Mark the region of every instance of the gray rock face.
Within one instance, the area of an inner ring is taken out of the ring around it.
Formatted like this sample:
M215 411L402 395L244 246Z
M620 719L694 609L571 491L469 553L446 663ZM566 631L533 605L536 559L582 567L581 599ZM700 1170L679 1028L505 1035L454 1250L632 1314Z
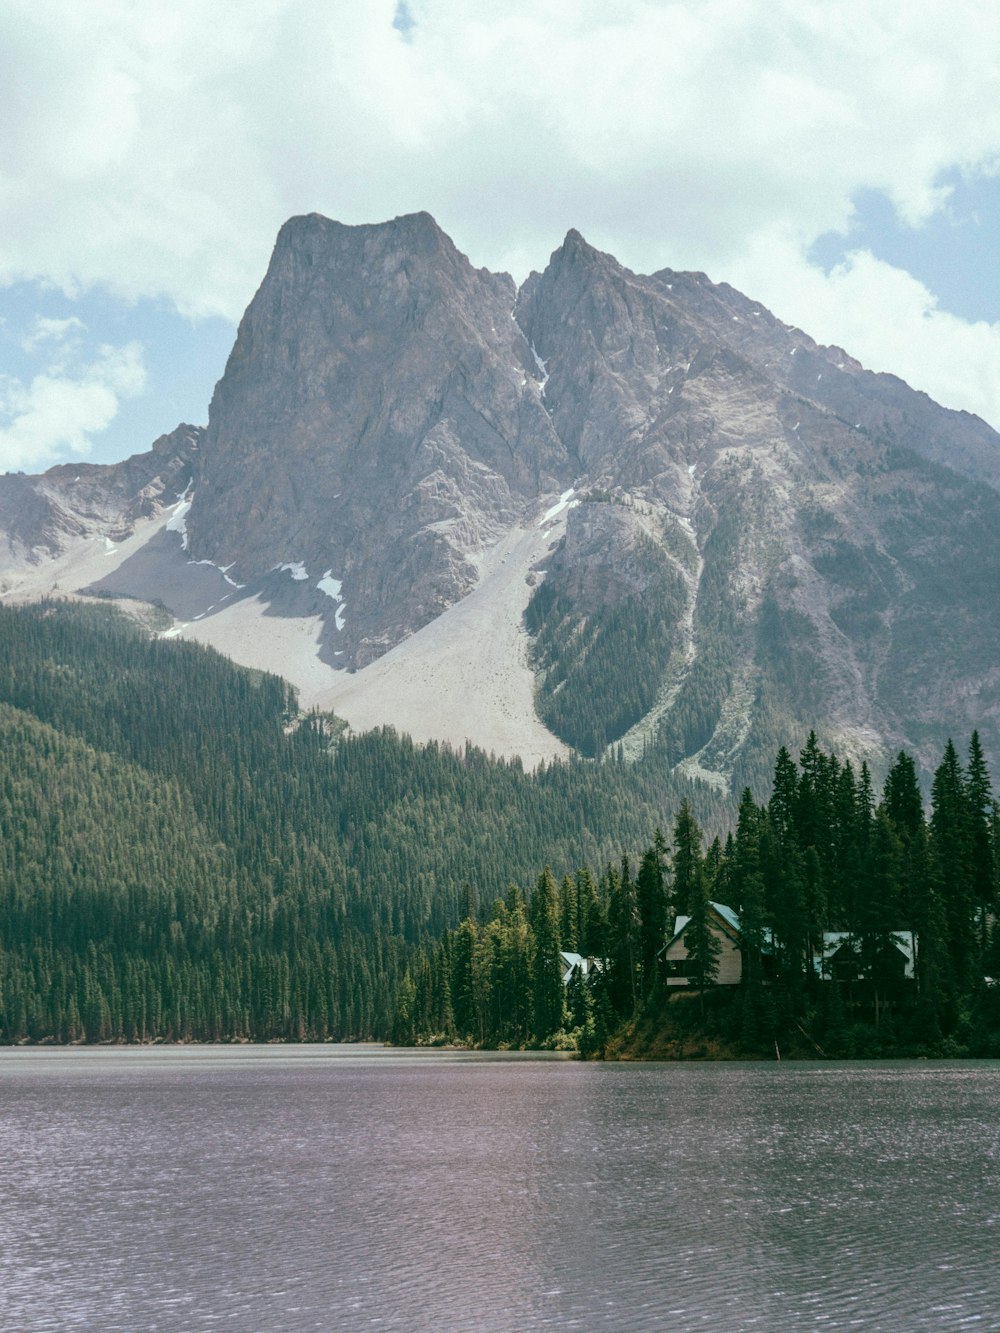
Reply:
M131 535L136 520L153 514L163 501L173 501L189 484L196 455L205 431L201 428L184 424L156 440L151 450L110 466L83 463L60 465L39 476L0 473L0 570L31 564L59 555L81 537L102 536L116 543Z
M568 516L566 533L548 565L547 581L575 604L593 611L618 605L625 598L646 596L653 588L655 580L646 550L651 542L641 515L622 506L609 503L589 502L577 506Z
M496 539L533 509L540 493L563 486L572 469L541 401L531 351L512 313L517 292L511 279L474 269L425 213L380 226L346 227L317 216L293 219L280 232L268 274L242 321L234 350L211 403L208 432L188 526L192 556L234 566L233 577L251 586L281 564L301 563L314 586L326 575L340 584L339 614L328 615L329 647L345 665L362 666L463 596L476 582L470 553ZM280 590L268 587L280 607Z
M558 493L574 492L564 538L540 570L530 613L548 719L570 745L581 727L594 743L662 744L670 760L714 781L762 786L778 743L797 747L810 726L846 754L887 754L903 744L932 764L947 733L979 728L991 756L1000 756L1000 438L977 418L943 409L891 376L870 374L841 349L822 347L737 292L695 273L632 274L574 232L518 293L510 277L474 269L426 213L353 228L314 215L282 227L266 277L245 315L202 434L184 427L118 468L59 468L40 478L0 478L0 529L18 559L40 559L92 525L127 524L192 483L185 558L212 563L223 597L262 595L276 614L323 614L325 659L339 667L363 667L463 598L477 581L477 557L518 526L536 522ZM163 552L119 569L112 590L148 592ZM204 595L178 580L175 611ZM629 704L602 721L601 701L618 695Z
M587 483L628 501L649 526L656 517L664 549L690 583L688 652L664 667L658 706L650 711L674 758L699 775L761 785L776 743L801 744L802 729L814 726L848 754L887 752L904 743L929 764L935 762L948 729L989 733L992 755L1000 755L1000 600L1000 438L976 417L947 411L891 376L870 374L839 349L818 346L733 290L697 274L633 275L571 232L542 275L532 275L518 302L518 318L549 372L544 399L558 433ZM624 546L609 541L603 561L584 556L574 529L587 507L572 514L563 551L551 567L561 594L592 607L594 591L566 573L575 542L586 565L606 566Z

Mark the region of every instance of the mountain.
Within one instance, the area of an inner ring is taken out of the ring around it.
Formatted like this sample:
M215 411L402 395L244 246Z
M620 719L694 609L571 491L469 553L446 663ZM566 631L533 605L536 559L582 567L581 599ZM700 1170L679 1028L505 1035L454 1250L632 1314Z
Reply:
M870 374L841 349L820 346L739 293L698 273L633 274L571 230L546 267L522 284L472 266L426 213L351 228L314 215L286 223L213 398L205 432L182 428L127 464L0 479L0 521L9 551L0 576L13 598L59 588L162 602L178 621L167 632L215 644L242 662L285 673L308 703L338 710L357 728L389 721L421 738L471 739L530 762L558 754L659 749L667 764L721 786L763 788L777 744L800 745L811 726L842 754L884 763L902 746L931 766L950 728L960 735L978 727L990 758L1000 757L1000 605L1000 437L976 417L944 409L892 376ZM114 547L95 570L95 538Z
M202 428L184 424L155 441L150 451L109 466L81 463L58 465L39 477L16 473L0 474L0 573L5 591L32 569L42 569L72 551L75 566L83 562L86 545L96 544L104 555L133 538L144 521L159 514L165 504L177 503L190 484L194 456L205 433Z

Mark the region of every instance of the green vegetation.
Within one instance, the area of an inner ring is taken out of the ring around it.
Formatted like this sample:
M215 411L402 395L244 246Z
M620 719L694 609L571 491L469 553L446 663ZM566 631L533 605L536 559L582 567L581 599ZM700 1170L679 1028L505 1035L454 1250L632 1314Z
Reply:
M641 719L654 703L688 597L683 576L652 541L639 545L636 560L648 570L649 588L626 595L615 604L586 609L547 580L533 592L525 617L529 633L534 637L533 663L540 677L535 699L538 713L549 729L586 757L598 757Z
M748 467L740 460L729 460L721 470L728 486L727 503L703 546L703 564L693 625L696 653L669 712L660 725L659 740L671 765L701 750L711 739L720 719L723 705L731 690L738 661L755 646L746 642L740 616L741 596L737 590L748 552L748 543L762 540L757 534L767 531L766 512L768 497L762 478L753 466Z
M582 857L599 863L635 841L690 789L654 760L627 768L617 763L552 765L533 775L471 749L457 753L436 745L419 747L387 730L345 739L336 720L315 715L299 720L292 691L276 677L245 671L199 646L150 638L113 607L55 603L0 612L0 1041L188 1039L346 1039L389 1036L400 978L418 946L436 938L458 918L466 883L487 901L543 863L572 868ZM707 790L693 790L701 817L717 828L727 819L725 804Z
M929 819L925 814L912 758L900 752L877 802L866 766L858 773L809 739L797 767L784 747L778 754L770 800L760 805L745 791L734 832L702 853L702 832L687 803L682 802L673 833L672 856L658 833L634 878L627 855L609 866L597 881L586 867L561 882L558 915L551 908L555 884L545 871L529 899L515 886L480 916L471 912L408 972L395 1030L397 1040L574 1046L586 1054L773 1055L776 1050L811 1055L1000 1055L1000 929L996 924L1000 819L978 737L974 732L964 770L950 741L934 779ZM564 1008L534 1003L541 957L556 947L600 959L586 980L576 975L564 991ZM739 912L742 977L739 986L713 988L720 942L710 928L710 900ZM665 919L687 915L687 986L670 993L659 954ZM911 933L917 941L909 976L904 952ZM551 923L558 916L559 936L553 941Z
M299 716L290 687L275 677L243 670L195 645L152 639L112 607L48 604L0 611L0 1042L395 1038L401 1041L463 1040L485 1045L564 1045L582 1050L773 1053L774 1046L831 1054L1000 1053L1000 989L983 978L1000 976L1000 932L996 928L999 819L978 737L973 736L964 768L949 745L925 812L912 759L900 754L877 800L869 777L808 742L797 766L782 749L766 804L746 792L737 813L711 791L675 780L655 749L638 763L557 763L532 774L474 751L415 745L387 730L353 738L330 716ZM669 1000L658 954L675 910L698 918L707 900L725 902L741 913L744 967L739 987L712 988L713 944L704 932L692 965L705 996ZM821 980L812 962L823 930L846 932L836 982ZM601 968L564 986L556 963L560 948L603 961ZM889 935L907 930L919 937L915 979L905 979ZM672 838L648 835L672 811Z

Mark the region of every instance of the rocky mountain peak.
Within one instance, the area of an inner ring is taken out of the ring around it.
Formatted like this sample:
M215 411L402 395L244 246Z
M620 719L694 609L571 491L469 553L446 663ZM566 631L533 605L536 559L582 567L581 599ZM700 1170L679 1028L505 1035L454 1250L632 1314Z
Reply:
M442 685L427 705L453 738L476 737L495 679L523 673L496 711L533 707L559 744L592 756L613 744L632 754L651 742L691 774L722 784L757 783L781 742L795 748L810 727L851 756L903 748L934 758L948 729L979 727L990 753L1000 753L1000 609L1000 438L977 418L944 410L894 377L869 373L842 349L821 346L744 295L697 272L633 273L573 231L518 293L509 277L475 268L425 212L374 225L348 226L314 214L291 219L280 231L268 270L242 321L203 433L185 428L117 469L74 468L0 484L0 523L14 560L62 552L99 531L175 507L159 538L91 586L103 592L160 599L211 642L211 624L240 604L320 630L321 661L380 684L366 719L397 720L377 708L393 694L391 661L407 660L428 674L431 650L403 659L388 649L433 641L467 666L460 693ZM456 698L473 701L456 720L446 708Z
M598 250L588 242L578 230L572 228L567 232L562 244L553 254L550 259L550 267L558 267L565 265L599 266L609 262L617 268L617 262L613 257Z
M20 568L37 567L46 560L60 557L76 543L93 541L113 547L131 536L140 520L155 515L164 503L175 502L188 487L204 428L183 424L157 439L150 450L109 466L79 462L58 465L38 476L0 475L0 584L5 569L11 573Z
M264 591L275 605L328 612L328 654L340 665L362 665L465 594L477 579L472 554L495 539L537 503L537 495L566 484L567 460L538 394L535 358L512 314L516 292L510 277L475 269L425 212L375 226L348 227L314 215L292 220L282 231L267 274L241 324L237 341L211 404L208 431L187 528L192 556L233 569L233 579ZM304 568L303 588L271 575L283 567ZM340 588L336 607L329 607L321 585Z
M279 231L265 283L279 279L307 280L299 270L316 269L312 280L322 282L335 273L354 281L359 275L376 282L397 274L401 279L395 290L450 280L462 284L475 270L428 212L417 212L378 224L346 225L314 213L291 218Z

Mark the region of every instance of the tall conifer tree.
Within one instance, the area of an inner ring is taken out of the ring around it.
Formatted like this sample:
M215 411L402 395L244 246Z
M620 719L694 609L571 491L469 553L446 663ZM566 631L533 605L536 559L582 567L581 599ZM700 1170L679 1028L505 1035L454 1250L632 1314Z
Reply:
M673 845L672 906L676 915L690 915L695 888L700 878L702 832L695 819L686 797L681 803L674 828Z
M966 774L966 789L969 825L970 890L978 929L978 951L981 959L985 958L988 950L988 923L997 906L996 887L996 850L993 839L993 813L994 805L990 777L977 730L973 731L969 747L969 756Z
M637 876L636 887L640 920L642 985L644 993L648 995L654 988L657 977L657 957L665 942L667 913L666 876L667 847L661 831L657 828L652 846L644 854Z
M641 923L636 886L627 855L622 857L619 873L608 874L609 898L608 914L611 949L610 961L612 1002L621 1015L636 1013L640 993L639 975L642 953Z
M687 952L687 975L690 983L698 989L700 1006L704 1009L704 990L716 981L722 944L712 927L710 903L704 878L699 865L692 888L690 919L683 937Z
M534 999L535 1035L538 1040L543 1040L559 1030L563 1023L564 990L559 962L559 901L558 888L550 870L547 866L537 880L530 904L530 922L534 937L532 976Z
M942 761L935 773L932 788L932 810L930 823L933 877L943 908L952 979L958 994L967 993L973 984L978 940L973 915L970 845L970 820L964 775L953 744L949 738Z

